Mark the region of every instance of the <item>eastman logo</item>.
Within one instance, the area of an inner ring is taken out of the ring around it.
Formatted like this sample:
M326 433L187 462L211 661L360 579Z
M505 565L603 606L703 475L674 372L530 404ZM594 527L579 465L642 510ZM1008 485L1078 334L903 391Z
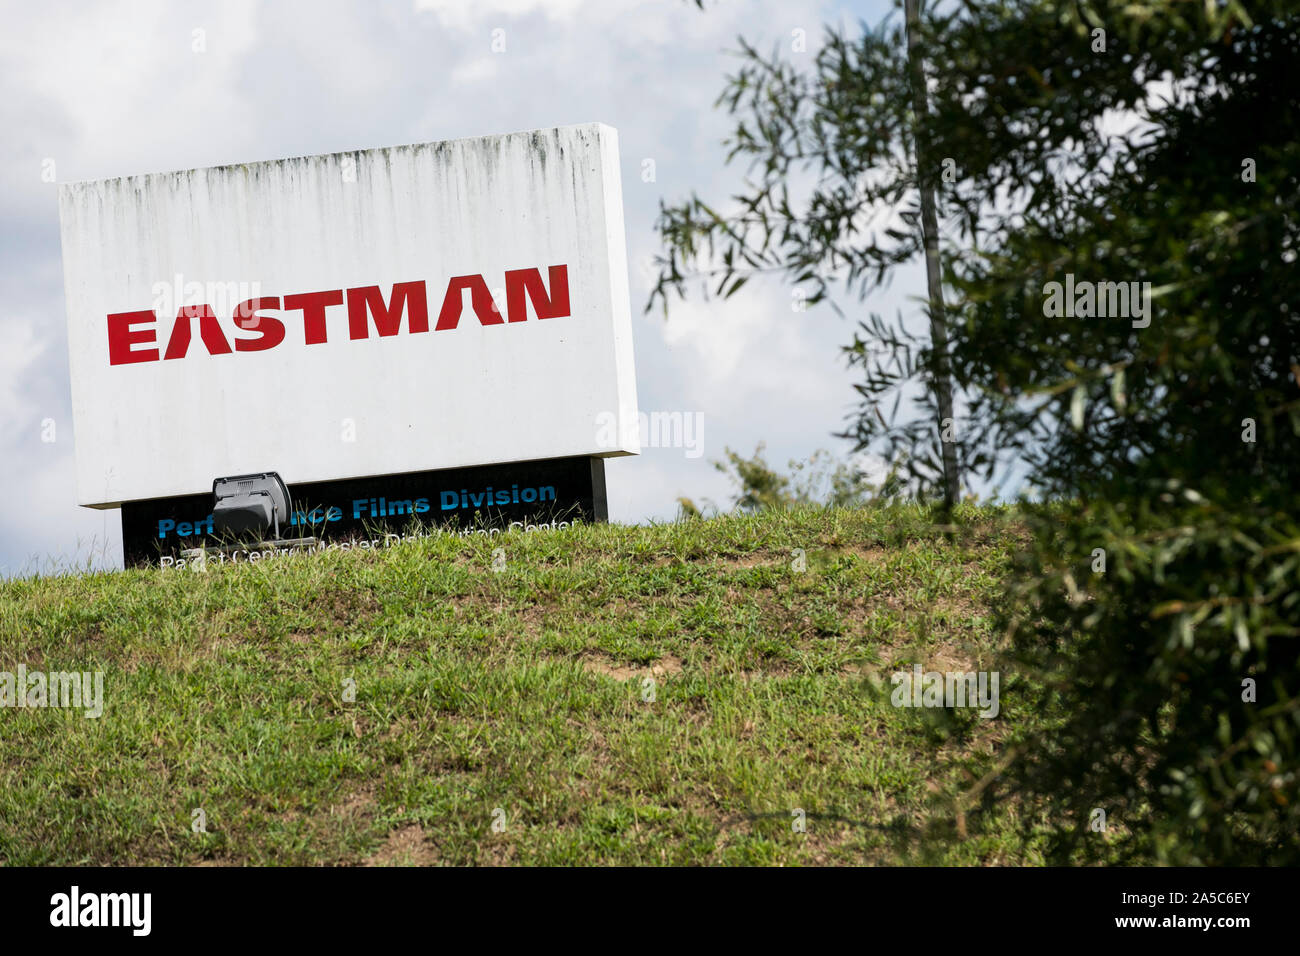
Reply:
M249 299L237 306L230 320L237 330L253 333L252 337L229 339L209 304L187 305L179 309L160 357L156 312L147 310L107 314L109 365L119 365L185 358L189 352L195 319L203 345L209 355L262 351L277 347L286 340L289 313L300 313L305 346L326 343L326 309L346 304L350 340L368 339L372 324L380 337L397 335L405 317L410 334L430 331L427 287L423 280L394 284L386 302L379 285ZM549 294L538 268L505 271L505 319L482 275L456 276L449 280L433 330L455 330L462 315L465 289L470 292L471 307L481 326L525 322L530 301L539 320L571 315L566 264L548 266ZM278 310L284 318L266 314Z

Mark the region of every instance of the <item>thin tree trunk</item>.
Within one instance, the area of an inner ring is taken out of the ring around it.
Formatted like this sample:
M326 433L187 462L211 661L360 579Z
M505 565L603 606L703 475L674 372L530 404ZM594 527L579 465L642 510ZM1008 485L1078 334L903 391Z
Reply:
M942 279L933 188L934 174L921 127L921 118L928 114L928 98L918 36L920 0L905 0L908 52L914 111L917 121L914 138L915 156L922 215L922 229L930 305L931 342L936 358L933 371L938 408L944 477L944 506L950 510L959 498L959 478L955 442L942 440L945 418L955 428L953 416L951 375L946 314L942 292Z

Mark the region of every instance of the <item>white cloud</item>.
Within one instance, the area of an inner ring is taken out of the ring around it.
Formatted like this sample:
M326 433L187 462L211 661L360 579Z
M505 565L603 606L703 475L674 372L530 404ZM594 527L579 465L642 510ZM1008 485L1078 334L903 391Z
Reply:
M452 84L457 85L478 83L493 79L497 76L499 60L489 53L478 58L456 66L451 75Z
M414 0L413 8L416 13L433 13L444 26L465 30L502 18L515 18L541 12L549 21L572 21L584 6L593 6L586 0L471 0Z
M28 384L38 361L45 351L45 343L38 338L35 323L25 318L10 316L0 322L0 442L12 439L17 430L25 426L31 429L34 434L38 426L35 416L36 408L28 390Z
M791 289L774 281L759 281L726 300L693 298L672 305L669 319L657 327L684 380L686 388L694 400L728 418L745 417L746 411L767 397L789 405L825 404L849 400L850 375L841 369L834 350L848 339L847 331L828 308L802 312L792 309Z

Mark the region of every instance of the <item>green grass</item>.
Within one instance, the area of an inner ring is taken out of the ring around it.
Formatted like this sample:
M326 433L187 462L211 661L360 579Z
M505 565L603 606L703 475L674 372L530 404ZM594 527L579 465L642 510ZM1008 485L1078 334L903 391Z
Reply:
M951 540L918 507L734 515L651 527L598 526L484 539L441 536L373 552L325 553L207 571L142 570L0 581L0 669L104 671L105 713L98 720L57 709L0 709L0 861L13 865L200 863L327 865L364 863L669 864L1040 863L1037 845L1026 845L1007 803L973 814L959 827L952 803L1028 715L1004 679L999 718L983 721L971 711L892 708L889 674L917 662L936 670L997 669L1000 643L990 616L1017 540L1000 513L966 508ZM206 815L207 833L190 827L196 808ZM494 547L505 550L505 570L492 571ZM793 570L795 548L806 552L806 571ZM804 811L806 833L792 827L794 810ZM347 680L355 681L355 703L344 700Z

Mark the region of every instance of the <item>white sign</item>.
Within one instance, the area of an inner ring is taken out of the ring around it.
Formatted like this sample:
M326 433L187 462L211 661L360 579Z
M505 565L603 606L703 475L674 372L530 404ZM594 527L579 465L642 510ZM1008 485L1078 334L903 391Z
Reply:
M494 463L574 456L636 454L636 429L619 429L616 443L596 430L598 417L635 421L637 414L617 134L610 126L592 124L515 134L62 185L60 199L79 503L110 508L125 501L209 492L215 477L275 470L290 484Z

